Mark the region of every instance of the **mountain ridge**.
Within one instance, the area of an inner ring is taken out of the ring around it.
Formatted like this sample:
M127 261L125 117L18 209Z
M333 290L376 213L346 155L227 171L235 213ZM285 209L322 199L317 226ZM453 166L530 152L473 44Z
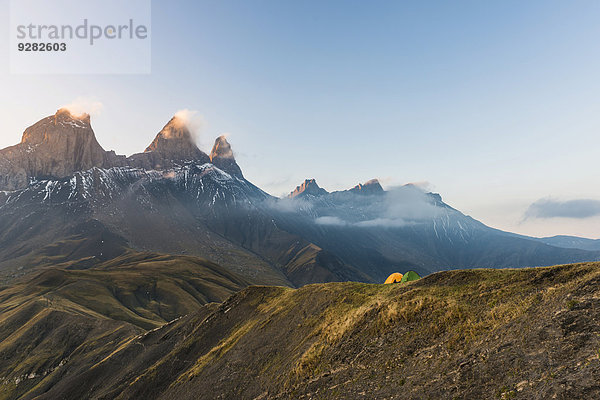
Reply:
M318 196L328 194L328 192L317 184L316 179L307 179L300 185L295 188L288 196L290 198L301 198L307 196Z
M376 179L350 189L330 193L319 187L315 179L307 179L291 198L275 198L245 179L225 136L218 137L209 156L193 143L192 134L177 117L168 122L145 152L126 157L105 151L108 163L61 177L25 176L21 190L0 192L0 279L9 281L32 270L45 269L54 262L80 261L81 268L88 268L109 257L129 251L154 251L168 254L199 256L214 262L256 284L273 284L296 287L312 283L353 280L367 282L382 282L392 272L413 269L423 276L442 269L549 265L599 260L600 252L561 248L490 228L444 203L439 194L428 193L413 185L384 190ZM68 138L74 129L81 130L97 150L89 118L77 119L61 110L54 116L41 120L52 127L57 120L64 132L51 132ZM28 136L28 141L44 140L43 128L39 136Z
M128 157L116 154L114 150L106 151L98 142L92 127L89 114L75 115L63 107L53 115L42 119L26 129L19 144L0 150L0 191L10 191L26 188L32 179L55 178L65 178L77 172L88 170L94 167L102 168L123 167L164 170L190 162L211 163L211 157L198 148L184 118L177 116L172 117L143 152L134 154ZM222 135L215 143L215 147L220 142L223 149L215 158L215 162L224 170L237 176L243 176L234 158L229 144ZM229 155L222 152L229 147Z

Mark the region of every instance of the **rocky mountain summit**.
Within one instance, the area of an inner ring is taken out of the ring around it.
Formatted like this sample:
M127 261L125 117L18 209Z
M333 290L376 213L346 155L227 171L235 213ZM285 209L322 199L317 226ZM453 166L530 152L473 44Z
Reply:
M225 135L221 135L216 139L210 155L210 162L218 168L236 177L243 178L242 170L236 162L230 145L227 140Z
M306 179L303 183L297 186L287 197L293 199L297 198L300 199L305 197L316 198L331 194L332 196L337 196L349 194L372 195L382 194L385 192L378 179L372 179L364 183L361 183L347 190L338 191L330 193L318 185L315 179Z
M47 117L26 129L19 144L0 150L0 190L12 190L24 188L28 185L30 179L34 177L68 177L76 171L85 170L95 167L105 167L119 163L119 157L113 152L106 152L97 141L91 126L89 115L75 116L65 109L59 109L54 116Z
M365 194L374 194L383 193L384 190L380 183L378 179L371 179L363 184L359 184L349 190L356 193Z
M211 163L211 157L218 167L234 176L243 177L241 170L237 164L230 146L224 136L217 138L213 152L210 157L198 148L185 120L176 116L167 123L143 153L138 153L128 157L118 155L113 151L105 151L98 142L92 128L90 116L86 114L79 116L72 114L68 109L60 109L52 116L46 117L25 130L20 144L0 150L0 190L7 191L23 189L33 180L68 177L79 171L83 171L96 167L101 168L124 167L140 168L147 170L163 170L193 162L200 164Z
M167 123L143 153L136 154L130 157L128 164L132 166L137 166L146 169L157 169L170 168L176 165L180 165L191 161L195 161L201 163L209 163L210 159L208 155L200 150L196 145L191 132L187 126L185 120L175 116Z
M292 191L288 197L293 198L301 198L307 196L319 196L324 195L329 193L326 190L320 187L317 183L315 179L306 179L302 184L296 187L294 191Z

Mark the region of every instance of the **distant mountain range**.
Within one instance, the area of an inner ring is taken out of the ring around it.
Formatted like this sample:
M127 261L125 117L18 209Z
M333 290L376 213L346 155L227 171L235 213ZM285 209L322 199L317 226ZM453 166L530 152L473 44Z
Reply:
M596 239L590 239L578 237L570 236L560 235L558 236L548 237L537 239L539 241L549 245L558 247L567 248L582 249L592 251L600 251L600 240Z
M381 283L390 272L413 269L423 276L439 270L476 267L513 267L538 266L600 260L600 246L597 241L565 237L541 239L524 237L490 228L444 203L440 195L425 192L411 184L385 191L376 179L347 190L329 193L312 178L301 184L286 198L275 198L245 179L225 136L218 137L209 155L197 148L184 120L175 117L168 122L144 152L127 157L103 149L96 140L89 116L76 116L62 109L25 130L21 143L0 151L0 280L8 282L33 270L59 265L74 269L88 269L128 254L148 252L203 258L217 264L249 283L301 286L310 283L351 280Z

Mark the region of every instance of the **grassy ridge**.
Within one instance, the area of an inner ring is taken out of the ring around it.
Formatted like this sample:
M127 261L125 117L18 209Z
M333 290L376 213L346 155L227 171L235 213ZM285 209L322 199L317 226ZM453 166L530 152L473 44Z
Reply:
M419 281L398 285L376 285L353 283L312 284L297 290L274 287L251 287L236 294L219 306L206 307L150 334L136 337L100 363L93 364L87 357L85 373L76 359L65 370L65 377L40 398L79 397L192 399L203 398L365 398L431 399L448 398L594 398L600 396L596 378L600 373L600 264L590 263L537 269L451 271L433 274ZM121 371L110 365L128 366Z
M71 360L83 357L93 365L102 357L107 357L119 346L129 342L133 337L185 315L195 312L207 303L223 301L233 293L247 286L247 282L216 265L197 258L144 253L130 253L88 270L77 270L50 268L29 276L9 287L0 288L0 399L13 398L28 391L62 379L63 366Z
M35 274L19 283L0 290L0 309L3 318L9 317L11 308L33 301L40 301L51 309L66 309L76 312L128 322L146 329L151 329L181 316L197 310L203 304L222 301L234 292L248 285L247 282L216 265L194 257L173 256L148 253L133 253L110 261L91 269L84 270L51 268Z

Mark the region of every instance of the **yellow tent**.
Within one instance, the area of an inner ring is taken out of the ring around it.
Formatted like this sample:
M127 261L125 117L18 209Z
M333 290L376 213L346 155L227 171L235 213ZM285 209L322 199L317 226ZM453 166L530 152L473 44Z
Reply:
M386 284L399 283L401 282L403 275L400 273L392 273L385 281L384 283Z

